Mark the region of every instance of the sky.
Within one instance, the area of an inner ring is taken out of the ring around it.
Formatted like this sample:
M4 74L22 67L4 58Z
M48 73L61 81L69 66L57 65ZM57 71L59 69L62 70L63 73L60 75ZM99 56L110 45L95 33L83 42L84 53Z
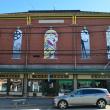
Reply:
M0 0L0 11L1 15L3 13L9 13L22 12L26 12L30 10L76 10L87 11L102 12L110 12L110 0Z

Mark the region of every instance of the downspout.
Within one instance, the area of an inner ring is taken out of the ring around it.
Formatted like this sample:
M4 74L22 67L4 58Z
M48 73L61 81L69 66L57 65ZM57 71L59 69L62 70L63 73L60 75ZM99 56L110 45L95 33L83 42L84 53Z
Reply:
M30 47L29 44L30 31L31 18L30 16L27 16L27 27L26 32L27 36L26 37L26 47L25 56L26 54L25 59L25 64L27 70L28 63L28 59L29 47Z
M76 40L77 42L76 37L76 26L75 28L76 22L76 16L73 16L73 29L72 27L73 31L72 29L73 33L72 40L73 44L72 51L72 56L74 56L74 59L73 57L74 63L73 61L74 65L74 71L73 69L74 75L73 73L74 79L74 90L77 89L77 75L75 73L77 66L77 45Z
M73 57L74 61L74 72L77 66L77 45L76 40L77 42L76 37L76 26L75 28L76 20L76 16L73 16L72 18L73 22L72 20L73 25L72 32L73 30L73 35L72 39L73 45L72 50L73 52L71 53L73 54L72 57L74 54L74 59Z
M28 88L27 90L28 80L28 70L27 72L28 66L28 60L29 56L28 58L29 48L29 43L30 31L31 17L29 16L27 16L27 22L26 35L26 44L25 57L25 68L24 81L24 91L23 89L24 93L24 95L26 98L28 94L28 90L27 92Z

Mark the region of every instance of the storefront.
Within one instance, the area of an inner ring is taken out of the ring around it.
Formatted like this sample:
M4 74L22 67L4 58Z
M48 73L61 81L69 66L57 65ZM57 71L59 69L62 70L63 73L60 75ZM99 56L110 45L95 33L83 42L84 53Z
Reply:
M25 86L27 88L26 92L27 96L35 96L33 97L42 96L54 96L66 94L72 91L77 88L90 88L88 87L97 88L107 88L110 92L110 75L108 74L88 74L82 74L84 75L77 74L67 73L69 74L61 73L49 73L51 74L43 73L31 73L27 74L27 79L25 79L24 75L22 74L13 73L7 74L5 73L1 74L0 75L0 96L24 96L24 90ZM27 80L27 85L23 82L25 81L23 80Z
M22 96L23 94L23 74L0 74L0 95L13 95Z
M85 87L90 88L90 87L95 88L107 88L110 92L110 83L109 85L110 80L110 76L109 74L105 75L107 74L100 75L102 74L82 74L84 75L76 74L78 75L70 74L66 74L62 73L64 74L59 73L55 74L56 73L52 74L53 73L49 74L47 74L41 73L43 74L39 73L41 74L33 73L35 74L30 74L28 77L28 96L53 96L66 94L72 91L77 88L87 88Z
M64 93L72 91L74 89L73 80L74 82L73 75L71 74L68 75L64 74L47 74L41 73L43 74L30 74L28 78L28 95L31 96L42 96L42 95L46 96L50 95L48 96L53 96L57 95L61 93Z
M110 75L108 74L94 74L90 75L78 75L77 86L77 88L87 88L85 87L90 88L88 87L97 88L107 88L110 92L110 88L109 81L110 83L109 79L110 81Z

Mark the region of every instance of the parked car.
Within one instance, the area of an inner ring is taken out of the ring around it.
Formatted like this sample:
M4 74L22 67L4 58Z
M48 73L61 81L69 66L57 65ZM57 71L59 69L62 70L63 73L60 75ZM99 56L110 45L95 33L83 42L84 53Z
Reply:
M66 95L60 96L55 97L54 100L54 106L57 107L61 109L65 109L70 106L74 106L75 104L75 106L80 105L97 105L97 107L101 109L104 108L102 109L106 108L106 105L109 104L110 104L110 95L107 89L101 88L80 88L82 89L78 89Z

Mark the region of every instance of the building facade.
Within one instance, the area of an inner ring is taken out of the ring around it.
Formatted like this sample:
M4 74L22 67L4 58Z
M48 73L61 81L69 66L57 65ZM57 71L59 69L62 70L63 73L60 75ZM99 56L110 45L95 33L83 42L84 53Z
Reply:
M30 11L22 13L18 13L2 14L0 16L0 96L9 96L13 95L18 96L38 96L59 95L63 93L69 92L75 89L85 87L100 87L107 88L110 92L110 66L109 68L110 60L110 13L92 12L85 12L78 10L58 10L50 11Z

